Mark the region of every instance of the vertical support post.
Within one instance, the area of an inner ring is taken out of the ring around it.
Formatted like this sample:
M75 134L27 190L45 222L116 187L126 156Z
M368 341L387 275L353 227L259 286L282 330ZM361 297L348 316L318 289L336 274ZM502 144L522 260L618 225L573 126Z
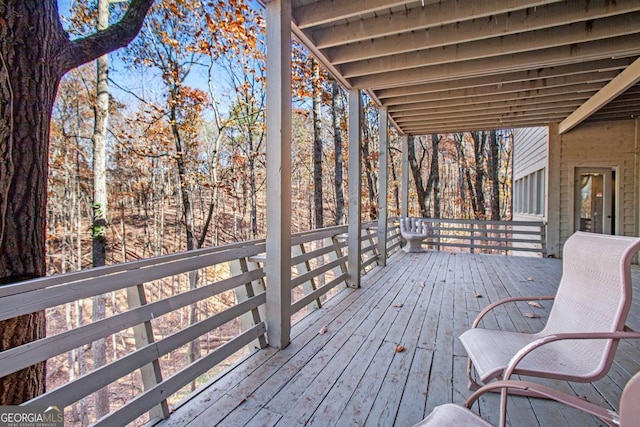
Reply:
M266 306L268 335L268 342L271 347L285 348L290 343L291 317L291 162L290 158L291 148L291 5L290 0L273 0L266 3L267 82L266 87L266 149L268 161L266 174L267 196L266 204L267 210L266 261L265 268L267 284Z
M141 367L140 369L144 390L150 390L158 384L162 382L162 373L159 361L156 359L150 363ZM154 338L153 329L150 321L146 321L133 327L135 347L139 349L154 342ZM145 290L143 284L127 288L127 300L129 308L133 309L147 304ZM149 411L149 419L165 419L169 417L170 412L166 398Z
M558 124L551 124L548 129L548 163L546 180L547 184L546 191L548 204L546 216L547 220L547 239L546 241L547 253L559 258L562 254L560 242L560 206L561 200L560 193L562 149L562 137L558 132Z
M409 183L409 163L408 142L409 134L402 135L402 157L401 180L401 217L408 217L408 203L409 197L408 198L409 189L408 191Z
M387 215L388 217L387 206L388 176L388 142L389 138L388 125L388 110L386 106L379 109L379 133L380 153L379 157L378 202L378 228L377 232L378 252L378 259L377 264L385 267L387 258Z
M360 91L356 89L351 89L348 94L349 113L348 124L348 135L349 139L348 154L348 233L348 274L347 285L353 288L360 288L361 264L361 179L361 108Z

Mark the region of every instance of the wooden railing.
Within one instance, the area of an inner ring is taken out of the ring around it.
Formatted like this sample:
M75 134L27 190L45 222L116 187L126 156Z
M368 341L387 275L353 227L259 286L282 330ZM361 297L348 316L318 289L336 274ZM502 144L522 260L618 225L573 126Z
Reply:
M49 372L70 371L59 386L25 404L70 407L105 386L119 387L137 381L141 386L128 388L130 396L112 405L112 412L95 421L95 425L123 425L139 419L166 418L172 404L194 388L196 381L215 376L220 364L232 356L241 357L251 345L264 348L266 341L264 250L265 240L256 240L42 278L0 287L0 320L45 310L49 328L55 332L40 340L0 353L0 377L47 360ZM292 312L299 316L323 303L338 286L344 285L347 274L346 241L341 238L347 231L346 225L296 234L292 238ZM88 346L100 339L110 339L108 365L83 372L77 377L71 373L78 360L89 358ZM378 258L377 231L374 223L362 224L362 267L365 272L371 269ZM92 320L88 314L95 298L105 298L110 302L106 319ZM389 221L387 253L391 254L400 248L399 228ZM204 343L207 347L197 359L187 356ZM217 344L209 351L212 341Z
M454 248L471 252L510 254L521 252L533 253L542 256L546 256L546 230L545 223L541 221L495 221L452 219L422 218L430 227L429 237L423 241L423 245L436 249Z

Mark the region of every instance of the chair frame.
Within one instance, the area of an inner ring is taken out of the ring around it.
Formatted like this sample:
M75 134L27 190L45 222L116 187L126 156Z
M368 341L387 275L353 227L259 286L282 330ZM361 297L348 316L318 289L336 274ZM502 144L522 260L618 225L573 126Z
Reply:
M483 386L472 375L474 366L471 357L468 358L467 373L469 380L469 388L477 391L468 399L473 402L481 394L488 391L501 391L501 411L500 418L502 427L506 421L506 401L508 393L540 398L549 398L557 400L555 396L563 393L530 382L520 381L515 386L511 377L514 373L527 375L527 372L517 372L518 364L530 353L550 343L563 340L601 339L618 341L622 339L640 339L640 333L623 324L622 330L602 332L575 332L550 334L539 338L526 345L516 352L507 364L502 372L484 379L487 381L498 380ZM482 310L473 322L472 329L477 328L484 317L495 308L507 303L522 301L543 301L554 300L556 296L546 295L542 296L512 297L499 300L489 305ZM624 254L623 263L630 263L631 256L637 252L639 244L635 242ZM600 376L589 380L594 380L606 375L613 360L614 348L613 353L609 358L607 366L600 372ZM571 379L550 375L544 377L567 380ZM575 403L575 399L562 396L565 400ZM599 417L602 413L592 413ZM629 294L627 298L631 299L633 295ZM628 313L623 314L625 319Z

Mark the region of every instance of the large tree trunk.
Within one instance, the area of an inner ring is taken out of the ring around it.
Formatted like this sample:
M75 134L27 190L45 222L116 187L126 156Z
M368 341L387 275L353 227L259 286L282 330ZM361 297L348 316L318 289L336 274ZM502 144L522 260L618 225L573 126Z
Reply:
M52 107L59 82L65 72L126 44L137 34L152 0L133 0L121 22L110 30L71 43L59 22L56 0L27 1L21 0L6 0L0 3L0 110L0 248L0 284L8 284L45 275L46 200L47 192L49 130ZM41 363L0 379L0 405L16 405L45 392L45 364ZM35 313L0 322L0 351L21 345L45 336L45 313Z

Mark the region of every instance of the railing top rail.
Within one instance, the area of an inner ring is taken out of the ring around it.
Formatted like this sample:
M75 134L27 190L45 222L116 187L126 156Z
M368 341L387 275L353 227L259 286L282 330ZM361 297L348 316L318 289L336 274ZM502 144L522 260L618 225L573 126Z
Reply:
M194 258L227 251L231 254L234 249L249 247L263 248L259 251L264 251L264 239L247 241L200 249L165 255L101 267L92 268L68 273L38 278L22 282L0 286L0 297L31 291L94 278L104 276L151 267Z
M465 219L432 218L428 217L415 217L425 221L437 223L466 224L489 225L515 226L543 227L547 225L544 221L540 221L520 220L516 221L508 220L487 220Z

